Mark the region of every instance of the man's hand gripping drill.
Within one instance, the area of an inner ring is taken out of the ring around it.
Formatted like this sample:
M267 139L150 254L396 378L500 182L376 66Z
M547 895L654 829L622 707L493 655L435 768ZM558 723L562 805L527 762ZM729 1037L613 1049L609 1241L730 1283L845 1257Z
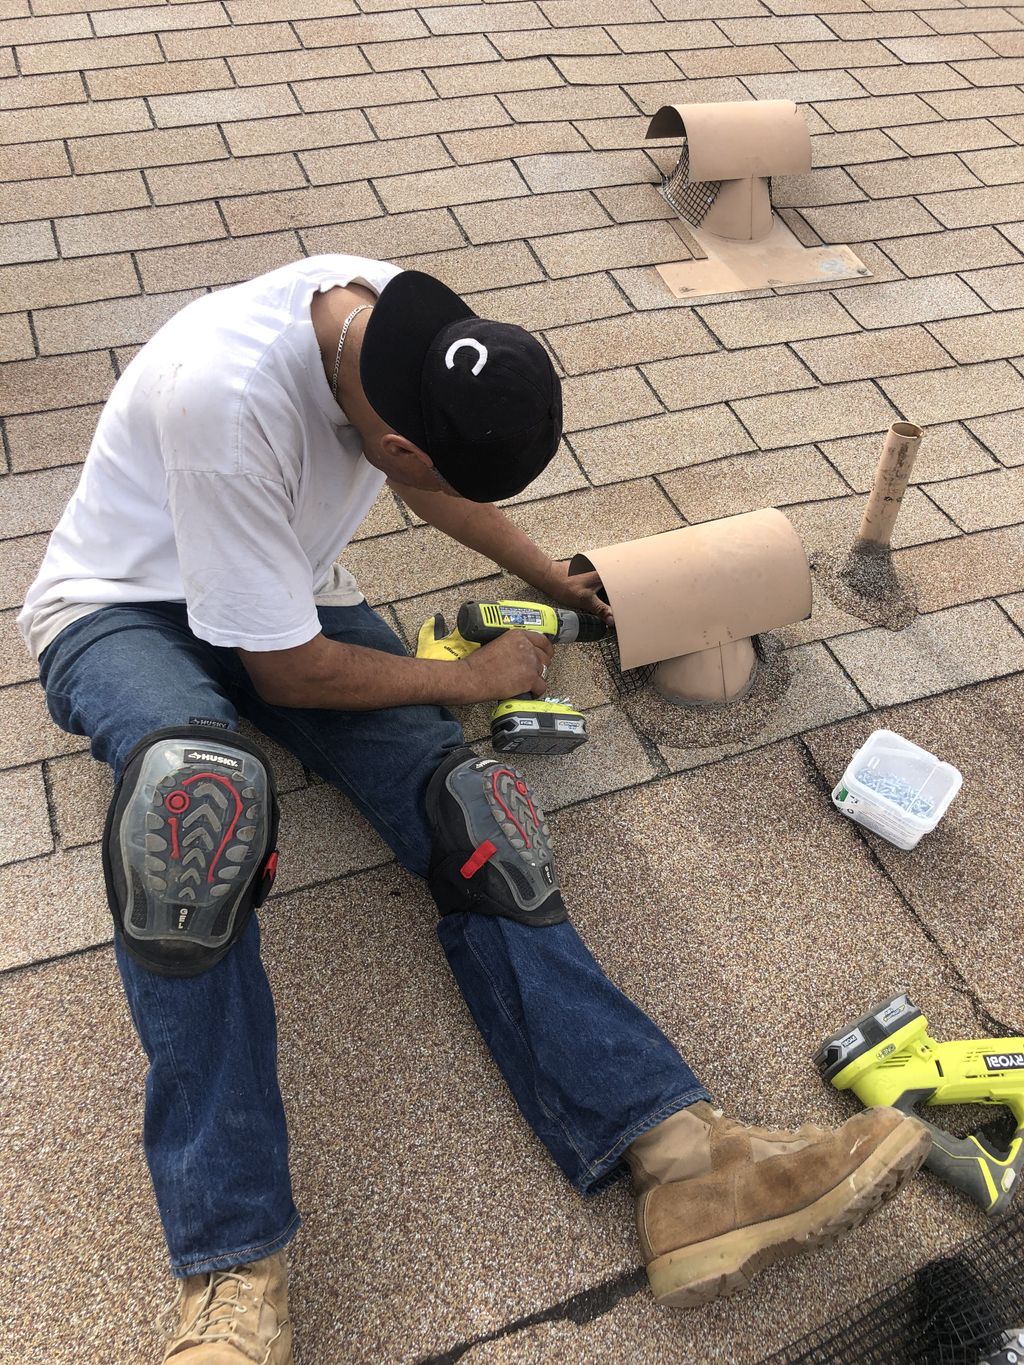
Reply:
M553 754L571 751L587 739L585 718L564 699L545 697L547 667L555 641L602 639L608 627L601 617L531 602L509 601L487 602L472 601L461 606L455 630L449 631L440 613L426 620L419 633L417 657L460 660L485 673L495 688L488 695L509 697L495 708L491 717L491 739L497 751Z

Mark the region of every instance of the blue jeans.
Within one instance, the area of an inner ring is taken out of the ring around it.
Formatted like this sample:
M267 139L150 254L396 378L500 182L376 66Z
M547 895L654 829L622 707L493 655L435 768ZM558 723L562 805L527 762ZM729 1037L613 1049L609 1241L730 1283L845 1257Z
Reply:
M201 975L182 979L159 977L129 957L115 936L115 950L131 1013L149 1061L144 1132L146 1152L175 1275L186 1276L267 1256L287 1243L299 1225L288 1172L286 1123L276 1074L276 1026L273 1002L260 958L258 919L253 915L243 936L220 963ZM43 653L40 672L51 715L64 730L90 737L92 753L119 774L130 750L145 734L202 716L234 727L240 714L352 799L411 872L426 875L432 839L422 800L428 780L449 751L464 741L453 716L436 706L404 706L362 713L275 707L260 700L235 652L199 641L189 630L182 603L105 607L67 627ZM672 1045L647 1017L608 980L569 922L537 929L503 918L456 912L440 918L437 930L456 981L523 1114L564 1173L582 1193L590 1193L617 1174L628 1143L673 1112L708 1096ZM323 633L333 639L396 654L406 652L395 633L366 605L319 610Z

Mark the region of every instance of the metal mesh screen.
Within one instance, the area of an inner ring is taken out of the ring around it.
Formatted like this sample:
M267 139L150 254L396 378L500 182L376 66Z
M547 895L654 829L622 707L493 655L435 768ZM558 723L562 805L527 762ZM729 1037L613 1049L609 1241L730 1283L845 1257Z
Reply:
M949 1256L930 1262L826 1325L762 1361L760 1365L975 1365L1024 1363L1024 1350L1015 1342L1024 1322L1024 1210L1014 1210Z
M713 204L721 186L721 182L693 182L689 180L689 165L688 144L684 141L679 161L674 171L663 179L662 192L667 201L680 216L692 226L699 227Z
M601 639L598 645L611 680L619 696L630 696L636 694L650 681L656 666L652 664L628 670L622 670L616 636L612 632Z

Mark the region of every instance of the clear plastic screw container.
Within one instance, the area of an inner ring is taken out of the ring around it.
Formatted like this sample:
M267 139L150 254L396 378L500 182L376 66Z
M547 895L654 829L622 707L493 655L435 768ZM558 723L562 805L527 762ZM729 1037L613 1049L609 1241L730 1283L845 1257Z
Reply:
M901 849L910 850L938 824L961 787L962 775L957 768L894 732L882 728L873 732L856 752L832 795L833 802L839 810L863 826L876 832Z

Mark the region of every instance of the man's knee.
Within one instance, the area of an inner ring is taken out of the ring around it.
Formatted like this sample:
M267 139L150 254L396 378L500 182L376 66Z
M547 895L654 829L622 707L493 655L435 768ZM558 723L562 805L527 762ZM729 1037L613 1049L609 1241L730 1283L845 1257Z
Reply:
M441 916L461 911L506 917L531 926L545 927L567 919L557 879L546 817L524 777L505 763L478 758L468 749L459 749L449 754L429 782L425 805L434 840L427 881Z
M275 871L278 809L272 769L258 746L232 733L195 725L161 730L142 738L128 757L110 805L103 844L103 859L108 902L126 950L143 966L165 976L195 976L218 963L242 934L252 912L268 895Z

